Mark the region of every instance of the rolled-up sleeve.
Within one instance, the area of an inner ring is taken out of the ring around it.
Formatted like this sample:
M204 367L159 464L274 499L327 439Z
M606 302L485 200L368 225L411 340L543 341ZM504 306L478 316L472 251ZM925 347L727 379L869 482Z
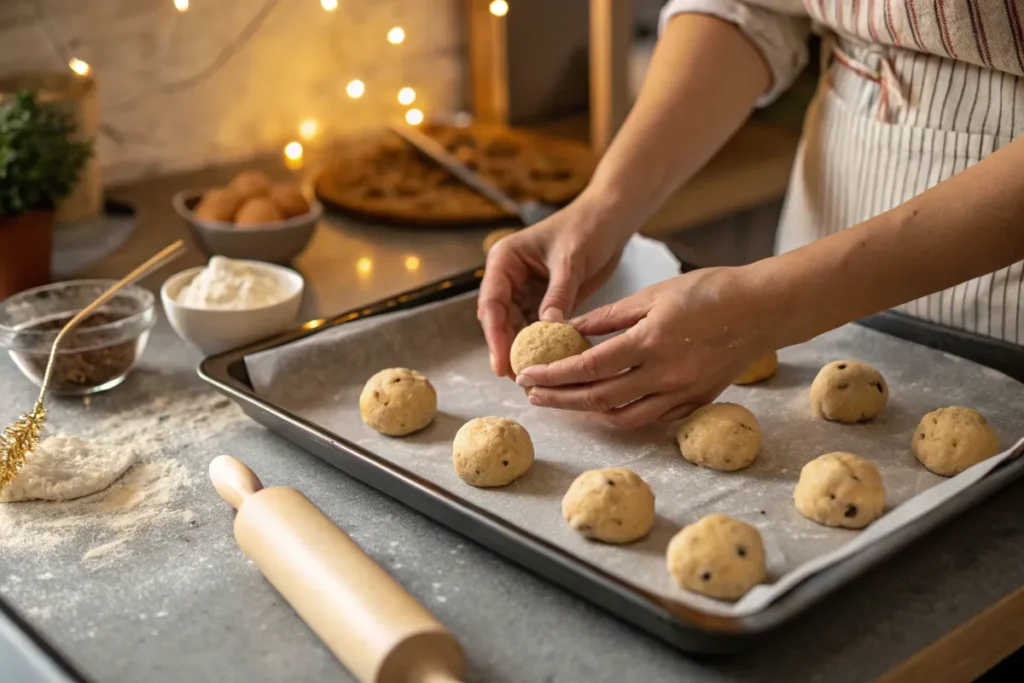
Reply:
M808 55L807 45L810 23L800 0L670 0L661 11L659 26L659 34L671 18L682 13L695 13L714 16L737 26L759 50L769 67L772 77L772 84L756 103L760 108L771 103L792 84L807 63Z

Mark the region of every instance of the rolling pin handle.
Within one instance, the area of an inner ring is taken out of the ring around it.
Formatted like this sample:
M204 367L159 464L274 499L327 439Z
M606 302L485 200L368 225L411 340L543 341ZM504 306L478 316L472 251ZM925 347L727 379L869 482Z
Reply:
M209 475L214 486L219 495L235 509L240 509L246 498L260 491L263 487L262 483L252 470L238 460L228 455L222 455L215 458L209 466Z

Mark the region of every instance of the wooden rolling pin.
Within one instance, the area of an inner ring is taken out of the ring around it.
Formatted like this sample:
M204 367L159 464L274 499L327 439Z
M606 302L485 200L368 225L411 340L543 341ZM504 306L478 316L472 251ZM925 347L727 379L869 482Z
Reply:
M235 537L240 547L315 633L361 683L457 683L463 671L463 656L459 644L451 633L302 494L289 487L264 488L255 474L236 458L220 455L210 463L210 477L219 495L238 511L234 526Z

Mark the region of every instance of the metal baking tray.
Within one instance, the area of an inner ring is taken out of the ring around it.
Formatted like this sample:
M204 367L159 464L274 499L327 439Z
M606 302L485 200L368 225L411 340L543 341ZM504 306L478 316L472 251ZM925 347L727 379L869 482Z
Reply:
M276 348L330 328L377 315L405 310L477 290L484 271L478 268L331 318L311 321L298 328L271 339L205 359L199 367L200 377L240 405L245 413L274 432L348 474L632 624L687 652L713 654L739 651L770 630L776 628L919 537L983 499L1024 473L1024 457L1010 460L960 494L839 563L811 576L756 614L740 617L713 615L675 603L628 584L584 560L394 464L388 460L278 406L257 395L249 379L244 359L250 354Z

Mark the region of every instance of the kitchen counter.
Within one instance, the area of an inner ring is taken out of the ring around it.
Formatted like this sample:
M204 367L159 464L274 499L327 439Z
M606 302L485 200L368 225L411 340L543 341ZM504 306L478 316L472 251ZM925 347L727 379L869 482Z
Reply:
M96 681L226 682L351 680L343 669L236 547L231 533L232 513L209 484L205 472L211 458L225 452L245 460L267 484L288 484L304 492L456 633L469 657L469 680L493 682L664 681L865 681L884 674L1024 585L1024 518L1018 513L1024 482L1019 482L908 549L743 654L721 659L694 659L673 650L361 484L259 427L196 378L199 354L180 341L161 318L139 367L121 387L94 398L53 401L50 420L56 431L102 436L119 435L136 446L145 462L173 463L174 488L153 492L151 515L126 531L84 523L63 526L46 519L20 549L0 545L0 594ZM479 264L484 228L442 232L365 226L331 217L322 222L310 247L295 264L310 282L304 315L330 315ZM170 208L170 195L178 189L227 179L233 168L138 183L115 192L141 209L138 228L118 250L90 267L88 276L116 277L185 232ZM5 423L30 406L36 391L9 361L0 361L0 413ZM193 250L173 271L203 262ZM166 269L146 282L154 290L171 271ZM1002 650L1021 644L1019 632Z

